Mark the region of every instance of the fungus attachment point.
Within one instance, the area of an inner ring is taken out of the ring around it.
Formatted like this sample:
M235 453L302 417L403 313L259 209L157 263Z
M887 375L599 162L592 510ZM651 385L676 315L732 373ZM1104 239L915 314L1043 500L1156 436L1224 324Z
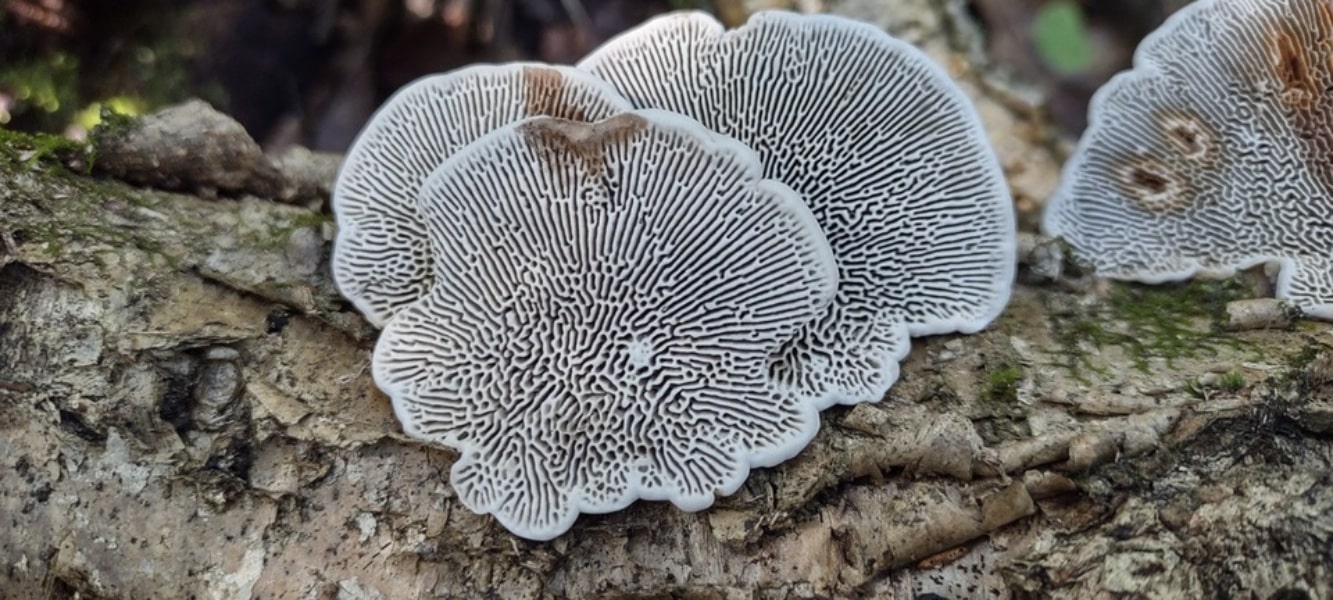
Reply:
M801 194L825 231L840 266L839 296L826 313L803 329L773 362L773 376L821 398L821 405L880 400L898 376L898 362L909 350L909 336L979 331L1000 313L1010 295L1017 246L1012 203L1003 176L973 107L948 77L921 52L871 26L841 18L778 12L757 12L743 27L729 32L704 13L686 12L663 16L608 42L578 65L610 83L636 106L666 109L693 117L709 128L742 141L759 152L766 176L784 182Z
M1095 94L1090 110L1090 124L1043 216L1043 227L1049 235L1062 237L1102 275L1151 283L1182 279L1198 274L1223 275L1261 263L1278 263L1277 296L1320 318L1333 318L1333 230L1328 224L1333 208L1333 65L1333 3L1328 0L1199 0L1176 13L1138 47L1133 70L1120 74Z
M752 467L775 465L803 448L818 428L818 411L809 397L773 383L768 374L769 357L803 325L824 311L837 289L837 266L815 219L793 189L764 179L755 152L680 115L638 110L592 124L538 117L499 129L457 152L430 177L419 195L424 224L437 264L430 293L397 314L375 346L374 375L409 435L459 449L451 480L462 502L475 512L491 513L516 535L550 540L568 529L580 512L603 513L623 508L636 499L669 500L684 510L699 510L738 488Z
M573 68L528 64L477 66L418 80L397 93L374 116L351 147L336 183L331 204L339 226L332 259L333 276L340 290L374 325L383 327L397 312L426 293L434 276L428 240L416 208L418 191L427 176L456 151L495 129L530 116L547 115L579 120L598 120L629 109L628 103L603 83Z

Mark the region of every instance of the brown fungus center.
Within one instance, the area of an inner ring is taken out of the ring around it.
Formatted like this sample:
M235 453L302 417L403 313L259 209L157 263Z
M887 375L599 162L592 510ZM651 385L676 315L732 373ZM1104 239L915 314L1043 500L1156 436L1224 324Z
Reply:
M1279 97L1288 120L1299 142L1306 164L1329 196L1333 198L1333 146L1329 143L1333 134L1333 53L1328 50L1333 47L1333 7L1325 0L1313 0L1309 15L1277 23L1270 39L1272 72L1281 91Z
M606 149L614 146L644 129L646 124L642 117L627 112L596 123L590 123L559 119L544 119L525 123L519 126L519 130L530 146L537 150L542 161L554 169L561 163L572 159L581 162L591 181L606 185Z
M557 69L533 66L527 66L522 69L523 97L526 114L533 116L551 116L578 121L594 120L588 115L584 103L573 101L568 97L572 90L568 89L563 74Z

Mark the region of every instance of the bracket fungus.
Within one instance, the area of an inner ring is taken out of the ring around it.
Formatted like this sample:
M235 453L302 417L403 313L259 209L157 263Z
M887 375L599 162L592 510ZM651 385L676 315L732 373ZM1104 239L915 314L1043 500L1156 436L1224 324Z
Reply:
M494 514L512 533L532 539L551 539L568 529L580 514L617 511L637 499L669 500L684 510L700 510L739 487L752 467L775 465L799 452L818 429L818 411L812 399L769 379L769 357L831 302L837 287L837 268L825 237L798 193L764 177L755 152L682 116L660 111L633 111L591 124L542 116L507 125L454 153L424 184L419 206L438 268L430 292L389 321L376 346L372 372L409 435L459 449L451 480L462 502L474 512Z
M1198 0L1175 14L1137 48L1133 69L1118 75L1095 94L1089 111L1090 124L1043 216L1043 230L1064 239L1102 275L1153 284L1197 275L1224 275L1262 263L1278 263L1277 295L1319 318L1333 318L1333 99L1333 4L1328 0Z
M606 43L578 65L611 84L635 105L683 113L754 148L763 160L765 177L782 181L801 193L825 232L839 264L841 281L836 301L776 357L771 369L777 378L820 397L821 405L880 400L895 380L912 336L978 331L1002 311L1012 288L1016 247L1015 218L1007 185L973 106L947 75L919 50L870 25L841 18L772 11L755 13L743 27L727 32L714 18L699 12L674 13L653 20Z
M331 203L337 219L338 233L332 258L332 272L339 289L373 325L383 327L397 312L426 293L433 278L430 248L416 208L418 188L431 172L459 149L497 128L530 116L545 115L580 120L598 120L631 108L625 100L599 80L573 68L519 63L504 65L481 65L420 79L396 93L373 117L352 145L335 185Z

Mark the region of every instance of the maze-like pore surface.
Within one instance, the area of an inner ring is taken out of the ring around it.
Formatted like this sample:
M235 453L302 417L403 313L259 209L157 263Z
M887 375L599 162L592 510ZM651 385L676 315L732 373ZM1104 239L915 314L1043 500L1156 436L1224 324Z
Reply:
M378 111L353 144L336 181L331 202L339 227L332 258L332 272L340 290L372 324L382 327L397 312L426 293L434 277L429 245L416 205L418 191L428 175L459 149L497 128L531 116L546 115L584 121L601 119L629 109L628 103L602 82L572 68L530 64L478 66L420 79L401 90Z
M1181 10L1139 46L1133 70L1120 74L1097 93L1090 111L1091 124L1044 216L1044 230L1067 240L1085 260L1106 276L1156 283L1201 274L1221 275L1267 261L1281 264L1276 293L1316 316L1333 319L1333 76L1333 4L1328 0L1201 0Z
M818 413L811 399L770 380L768 358L830 303L836 287L837 267L814 218L791 188L764 179L755 153L679 115L641 110L592 124L542 117L505 127L459 152L433 175L422 190L420 206L437 265L435 283L423 299L400 312L382 333L374 356L374 375L410 435L459 449L451 480L463 503L474 511L493 514L516 535L547 540L567 530L579 512L613 512L640 498L670 500L684 510L699 510L738 488L752 467L773 465L799 452L818 428Z
M610 83L636 106L661 108L689 115L714 130L743 141L761 155L765 176L785 183L801 193L827 235L840 267L839 295L826 314L808 326L774 359L774 377L823 397L822 403L879 401L898 376L898 363L910 346L909 336L979 331L1001 312L1010 294L1014 270L1015 223L1009 190L973 107L944 72L918 50L869 25L835 17L761 11L740 28L729 32L703 13L679 13L656 19L607 43L578 65Z

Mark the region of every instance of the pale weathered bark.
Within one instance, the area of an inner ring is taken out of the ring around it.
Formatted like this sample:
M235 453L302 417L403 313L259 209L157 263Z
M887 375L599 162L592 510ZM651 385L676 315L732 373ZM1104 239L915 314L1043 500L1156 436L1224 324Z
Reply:
M303 156L222 181L264 181L263 187L219 199L207 176L173 173L161 180L192 193L168 193L85 176L78 164L89 160L43 142L9 136L0 156L0 597L220 598L599 597L789 598L940 594L946 597L1089 597L1096 593L1151 597L1329 597L1333 578L1333 330L1321 323L1222 334L1213 329L1224 298L1257 292L1237 283L1148 290L1068 278L1048 282L1027 271L1005 315L983 334L919 340L890 396L880 403L827 411L818 438L796 460L754 473L740 492L702 513L686 514L661 503L640 503L613 515L583 517L568 534L548 544L524 541L458 505L447 483L454 453L405 440L367 369L375 332L339 299L326 273L331 220L319 207L328 185L328 163ZM864 12L873 2L844 0L831 8L875 20L925 47L946 65L977 100L1027 220L1054 184L1059 161L1034 101L985 73L976 34L955 0L901 0L895 12ZM1037 244L1030 256L1058 256L1052 246Z

